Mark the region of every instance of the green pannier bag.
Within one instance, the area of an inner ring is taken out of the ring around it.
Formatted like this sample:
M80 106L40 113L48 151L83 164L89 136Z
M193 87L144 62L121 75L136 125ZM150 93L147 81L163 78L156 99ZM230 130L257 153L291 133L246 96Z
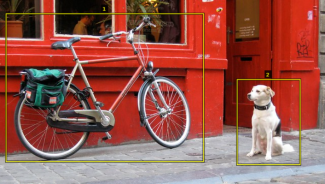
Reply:
M65 74L64 70L58 69L46 69L42 70L32 69L26 69L22 71L27 73L25 80L21 85L25 90L27 101L37 107L48 108L59 106L63 103L66 93L66 89L64 81Z

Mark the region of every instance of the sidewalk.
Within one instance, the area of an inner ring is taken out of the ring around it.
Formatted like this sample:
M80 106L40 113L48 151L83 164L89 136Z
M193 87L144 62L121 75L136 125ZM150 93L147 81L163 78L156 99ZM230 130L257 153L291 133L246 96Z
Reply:
M236 166L236 135L234 129L228 127L223 136L214 137L205 139L205 163L150 163L146 162L142 163L96 163L88 162L66 163L5 163L4 155L0 157L0 183L73 183L139 183L143 184L148 183L201 183L286 183L324 183L325 165L325 130L308 130L302 132L302 162L301 166ZM174 149L166 149L154 142L148 143L115 146L89 149L82 149L73 156L63 161L96 161L141 160L145 161L154 160L177 160L198 161L202 160L202 139L196 139L192 140L187 140L181 147ZM284 142L292 145L296 151L275 157L270 161L264 161L264 155L259 155L251 158L245 157L251 147L250 129L240 129L238 139L239 147L238 163L242 164L261 163L268 164L295 163L299 163L299 132L284 133ZM17 155L9 155L7 160L41 160L31 154L19 154Z

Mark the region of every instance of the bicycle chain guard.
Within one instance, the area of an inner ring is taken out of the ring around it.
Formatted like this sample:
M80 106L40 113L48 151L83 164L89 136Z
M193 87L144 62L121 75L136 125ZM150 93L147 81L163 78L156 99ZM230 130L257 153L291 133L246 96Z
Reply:
M65 110L59 112L59 117L63 118L72 118L76 119L76 122L62 121L53 120L50 114L47 117L47 123L52 127L68 130L74 131L85 132L107 132L111 130L114 127L115 123L115 119L113 115L108 111L103 111L104 114L110 118L110 121L108 126L103 126L101 122L101 118L97 110ZM90 123L83 123L85 122L78 123L78 118L81 119L85 119L85 118L89 119Z

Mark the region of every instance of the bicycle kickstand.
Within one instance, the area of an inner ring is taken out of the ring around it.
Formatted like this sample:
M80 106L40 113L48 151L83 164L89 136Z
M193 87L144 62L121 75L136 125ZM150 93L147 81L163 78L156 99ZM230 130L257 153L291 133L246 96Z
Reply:
M112 138L112 136L107 132L105 132L106 136L101 139L104 141Z

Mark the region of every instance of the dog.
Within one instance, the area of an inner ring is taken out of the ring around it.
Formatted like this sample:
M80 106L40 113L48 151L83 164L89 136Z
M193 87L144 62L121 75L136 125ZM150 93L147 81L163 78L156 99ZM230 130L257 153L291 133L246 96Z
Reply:
M252 147L251 151L247 155L249 158L257 154L261 154L265 155L265 160L271 160L273 156L280 155L286 152L293 152L294 150L292 146L288 144L284 145L282 141L281 126L281 122L277 114L275 109L276 109L271 100L275 93L270 87L263 85L258 85L253 87L251 92L246 96L249 100L254 102L254 109L252 119Z

